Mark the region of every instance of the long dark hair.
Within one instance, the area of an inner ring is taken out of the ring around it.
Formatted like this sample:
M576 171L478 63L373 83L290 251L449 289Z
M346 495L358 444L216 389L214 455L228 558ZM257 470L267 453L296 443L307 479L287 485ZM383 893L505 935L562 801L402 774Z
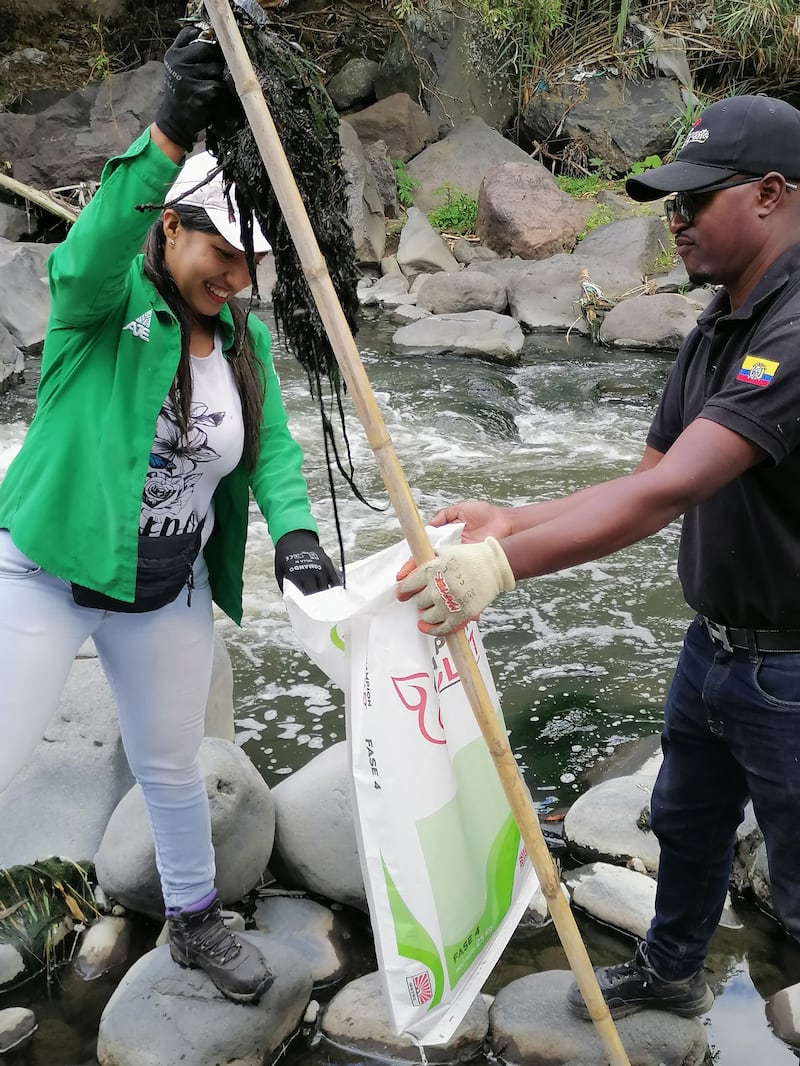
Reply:
M150 227L144 249L144 271L178 319L181 332L181 356L169 394L181 432L187 436L192 402L191 369L189 346L192 318L190 310L167 268L165 261L165 235L161 218ZM250 470L254 469L258 460L265 385L263 371L253 349L247 329L248 309L239 299L232 298L228 301L234 324L234 342L229 361L240 398L244 425L244 460ZM219 234L203 208L179 204L171 208L177 213L184 228Z

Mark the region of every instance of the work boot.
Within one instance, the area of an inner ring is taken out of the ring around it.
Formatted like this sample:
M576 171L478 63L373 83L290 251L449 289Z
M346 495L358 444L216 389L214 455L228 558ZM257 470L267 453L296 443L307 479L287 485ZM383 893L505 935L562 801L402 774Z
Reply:
M696 1017L711 1009L714 997L707 983L702 969L686 979L668 981L659 977L647 960L647 944L641 942L633 959L628 962L613 966L596 968L595 973L599 986L612 1018L619 1018L644 1010L662 1010L684 1017ZM592 1017L577 986L574 982L567 992L567 1004L572 1013L587 1020Z
M170 949L173 960L183 967L202 969L224 996L238 1003L255 1003L274 981L274 975L258 949L229 931L222 920L220 903L216 895L209 904L197 912L181 911L167 914Z

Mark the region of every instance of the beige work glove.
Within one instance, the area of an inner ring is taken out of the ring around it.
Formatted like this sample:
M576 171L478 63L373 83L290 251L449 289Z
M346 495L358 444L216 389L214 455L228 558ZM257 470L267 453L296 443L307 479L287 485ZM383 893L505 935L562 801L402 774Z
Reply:
M419 628L424 632L436 635L445 635L463 627L474 618L504 590L512 590L515 586L515 580L506 556L496 539L489 537L477 544L459 545L445 549L434 559L414 569L406 577L401 570L401 580L398 596L402 600L413 599L420 612Z

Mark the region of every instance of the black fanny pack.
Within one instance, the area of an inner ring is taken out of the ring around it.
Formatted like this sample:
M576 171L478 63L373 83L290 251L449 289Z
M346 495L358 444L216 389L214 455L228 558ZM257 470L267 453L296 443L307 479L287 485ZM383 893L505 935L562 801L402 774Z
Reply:
M191 591L193 587L193 565L200 551L203 522L192 532L167 536L139 536L135 597L133 602L122 601L83 586L71 583L73 600L79 606L124 613L142 613L158 609L175 600L184 587L188 589L187 604L191 605Z

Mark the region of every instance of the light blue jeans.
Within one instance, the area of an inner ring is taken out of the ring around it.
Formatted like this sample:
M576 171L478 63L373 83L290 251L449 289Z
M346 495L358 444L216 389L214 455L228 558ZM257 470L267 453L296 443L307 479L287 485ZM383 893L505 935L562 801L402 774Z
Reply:
M68 583L41 569L15 547L7 530L0 530L0 791L7 787L31 755L56 709L74 658L87 637L92 637L116 701L123 744L135 778L142 788L152 829L165 907L182 908L199 901L213 889L215 872L207 795L198 760L211 675L214 630L208 572L201 555L194 565L195 583L189 607L185 593L160 610L138 614L117 613L76 606ZM42 796L43 809L58 798Z

